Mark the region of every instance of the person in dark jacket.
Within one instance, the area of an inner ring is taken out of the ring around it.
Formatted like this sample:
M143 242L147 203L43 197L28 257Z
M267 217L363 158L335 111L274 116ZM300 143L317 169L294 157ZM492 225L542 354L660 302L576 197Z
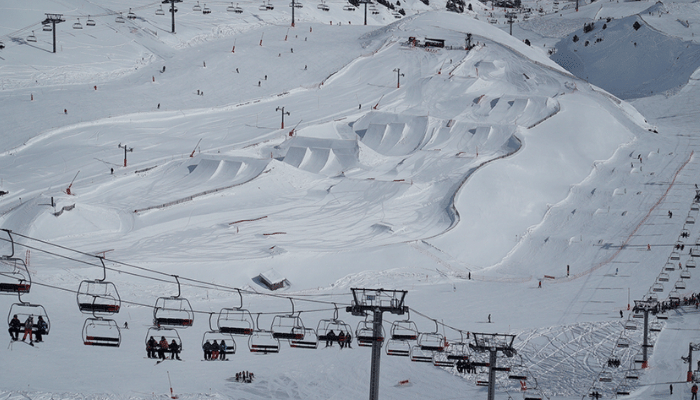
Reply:
M204 358L206 360L211 360L212 354L212 345L209 340L205 340L207 341L203 344Z
M341 350L344 348L345 344L345 333L342 331L341 331L338 336L338 342Z
M226 360L226 354L227 346L224 340L222 338L220 345L219 344L220 350L220 360Z
M9 324L9 327L8 332L10 333L12 341L16 341L18 340L18 336L21 329L21 323L19 320L17 315L15 314Z
M211 353L210 360L217 360L219 356L220 351L220 347L217 341L215 340L214 340L211 347L212 347L212 351Z
M165 352L169 350L169 345L167 341L163 335L161 339L158 344L159 345L158 350L158 355L161 360L165 360Z
M151 336L147 342L146 346L147 354L148 358L156 358L156 353L158 345L157 341L155 340L153 336Z
M174 338L169 345L169 350L171 353L171 359L174 359L181 360L180 356L179 355L180 351L180 347Z
M331 348L333 343L336 339L336 336L333 330L330 330L327 335L326 338L326 347L331 346Z
M43 335L47 334L48 325L41 315L40 317L39 315L37 322L37 329L35 335L36 339L34 340L37 342L42 342L43 340Z

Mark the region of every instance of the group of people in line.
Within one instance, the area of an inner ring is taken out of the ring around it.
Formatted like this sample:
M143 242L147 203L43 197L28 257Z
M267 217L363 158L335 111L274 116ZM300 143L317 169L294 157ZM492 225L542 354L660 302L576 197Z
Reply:
M43 342L43 335L46 335L48 330L48 324L43 318L43 316L38 316L36 324L34 323L34 319L32 315L28 316L24 323L20 321L17 314L15 314L9 323L9 327L8 331L10 334L12 341L19 341L19 332L25 332L21 340L24 342L29 336L29 343L31 346L35 342ZM34 334L35 339L32 338Z
M326 336L326 347L332 346L333 342L337 342L342 350L346 346L351 349L352 336L350 332L344 333L346 332L341 331L337 336L333 330L330 330Z
M152 335L147 342L146 347L148 358L159 358L161 361L166 359L165 353L169 352L171 355L170 359L174 359L181 360L179 354L181 350L181 346L174 339L169 343L166 338L162 336L160 341L156 341Z
M215 339L212 344L208 339L203 345L204 359L207 360L226 360L226 356L227 346L223 338L219 344Z
M245 371L240 372L236 373L235 378L236 382L238 382L251 383L252 382L254 378L254 374L251 372Z

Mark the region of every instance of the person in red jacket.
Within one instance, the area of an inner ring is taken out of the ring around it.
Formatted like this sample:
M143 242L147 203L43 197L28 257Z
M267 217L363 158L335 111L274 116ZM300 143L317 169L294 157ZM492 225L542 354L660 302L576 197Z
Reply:
M695 384L694 384L691 389L691 391L692 395L691 400L697 400L698 386Z

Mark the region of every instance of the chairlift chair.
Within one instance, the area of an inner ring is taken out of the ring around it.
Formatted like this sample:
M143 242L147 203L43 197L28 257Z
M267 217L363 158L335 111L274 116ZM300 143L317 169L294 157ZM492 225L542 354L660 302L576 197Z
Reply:
M328 5L327 4L326 5L324 0L321 0L321 4L320 2L317 6L317 9L324 11L329 11L330 9Z
M266 10L273 10L274 8L275 7L271 4L270 0L268 0L266 6Z
M250 312L242 307L243 303L242 296L239 289L239 295L241 299L241 306L237 308L222 308L217 319L217 326L219 331L235 335L248 336L252 335L255 328L255 323Z
M657 278L657 281L662 282L668 282L669 280L669 274L667 273L663 273L663 272L659 274Z
M241 7L237 4L234 8L233 12L240 14L244 12L242 11L244 11L242 7Z
M107 347L119 347L121 343L121 334L117 322L111 319L105 319L101 317L86 318L83 326L82 335L84 345Z
M381 327L380 332L378 337L374 337L373 321L370 319L366 319L358 324L355 334L357 341L358 346L365 347L372 347L374 341L383 342L385 335L383 324Z
M393 322L390 330L390 340L407 341L418 340L418 330L415 322L411 321L410 317L405 320L399 320Z
M202 348L207 341L215 341L218 343L224 342L226 346L226 351L225 349L224 354L229 355L235 354L236 350L236 343L233 334L221 332L220 330L214 329L212 321L213 317L213 312L209 318L209 330L203 334L202 343ZM218 317L217 322L218 324Z
M680 299L680 295L678 291L677 290L673 290L669 292L669 299L674 300L678 300Z
M676 266L675 265L675 264L671 262L667 262L664 267L664 271L675 271Z
M639 378L639 373L637 370L631 369L632 370L628 370L625 375L625 379L632 380L638 380Z
M23 260L18 258L0 258L0 294L30 293L31 285L31 277Z
M162 7L162 5L156 10L155 14L158 15L164 15L165 13Z
M88 18L86 22L86 26L95 26L96 24L93 18L92 20L88 14Z
M521 381L525 381L528 379L527 372L526 368L523 366L513 366L515 367L511 367L508 375L508 379Z
M657 321L652 321L649 326L649 330L652 332L659 332L661 331L663 326L661 322Z
M195 12L199 12L202 11L202 7L200 5L198 0L197 3L194 5L192 10Z
M128 13L127 16L128 19L132 20L136 19L136 15L132 12L131 8L130 8Z
M682 279L689 279L691 278L691 274L690 271L686 270L685 270L681 272L680 277Z
M668 314L664 311L662 311L656 314L656 318L659 320L667 320L668 318Z
M447 358L451 360L460 361L464 361L469 359L470 350L469 345L464 339L462 332L460 332L461 337L459 341L451 341L449 346L446 350Z
M691 206L690 210L693 212L696 212L700 211L700 205L697 203L693 203Z
M115 285L111 282L106 281L106 268L103 257L98 257L102 263L103 271L103 278L94 280L83 280L80 284L78 289L76 298L80 311L87 314L93 314L97 313L104 314L115 314L119 312L121 304L121 300Z
M5 46L4 42L0 41L0 50L4 49L5 47Z
M445 341L444 336L438 332L439 328L436 320L434 320L435 324L436 330L433 332L420 333L417 340L417 345L423 350L434 351L439 352L443 352L445 348Z
M686 219L685 223L688 224L695 224L695 218L692 216L688 216Z
M642 297L644 301L654 302L658 301L658 297L656 293L649 293Z
M279 339L274 337L271 331L259 329L259 319L260 315L258 312L256 320L256 328L252 335L249 336L248 344L250 352L262 354L279 353L280 347Z
M45 32L51 32L52 30L52 25L50 24L43 24L42 26L42 30Z
M291 314L279 315L274 315L270 330L274 338L279 339L288 339L286 340L294 339L299 340L304 338L304 325L299 315L295 313L293 300L290 297L289 299L292 304L292 310Z
M637 330L637 326L635 322L631 320L630 320L625 323L624 328L627 330Z
M228 6L227 7L227 12L234 12L235 10L235 6L234 8L233 2Z
M317 334L313 328L309 328L303 327L303 337L300 339L290 339L289 341L290 347L294 348L307 349L317 349L319 343Z
M121 12L120 14L116 16L115 21L117 23L125 23L125 20Z
M211 10L205 3L202 11L202 13L206 15L206 14L210 14L211 12Z
M180 298L181 290L178 276L173 275L177 282L178 286L178 292L177 296L167 297L159 297L154 306L153 326L168 326L181 327L185 328L193 325L194 317L194 312L189 302L186 298Z
M47 326L43 335L48 335L50 331L51 323L45 308L39 304L34 304L21 300L21 293L18 293L19 302L11 305L8 315L8 325L16 314L21 324L20 328L23 332L25 322L29 316L33 317L33 331L34 333L38 330L37 322L40 315L45 322Z
M625 384L621 384L616 390L616 394L619 395L629 395L631 392L631 388L630 386Z
M625 338L620 338L617 343L617 347L622 348L629 348L630 343L629 339Z
M337 341L338 332L343 332L347 335L352 333L352 328L346 323L338 319L338 309L336 305L333 318L329 319L323 319L319 321L316 331L319 342L324 342L329 340L328 335L332 330Z
M674 286L676 290L677 289L682 290L686 289L686 285L685 281L681 278L676 282Z
M351 4L346 4L343 6L343 10L346 11L355 11L356 8Z
M29 35L26 39L27 42L37 42L37 39L34 33L34 31L31 32L33 33ZM81 25L81 27L80 30L82 27Z
M690 251L690 256L693 257L700 257L700 248L697 244L691 248Z
M599 376L599 381L602 382L612 382L612 373L608 371L603 371Z
M385 350L387 355L390 356L408 357L411 352L411 347L412 342L405 340L395 340L390 338L387 342Z
M655 292L663 292L664 288L662 284L660 283L656 283L652 285L652 291Z
M395 19L399 19L403 16L398 12L392 12L392 17L393 15Z
M450 368L455 366L457 360L453 360L449 359L445 353L433 353L433 365L437 367L445 367Z
M178 345L181 353L184 349L183 344L179 334L175 328L165 327L161 326L161 327L154 326L149 328L146 335L145 340L146 345L150 337L152 337L157 341L155 342L160 342L162 338L166 339L168 343L171 343L173 339Z
M290 7L299 8L303 8L303 3L302 3L298 1L294 1L293 3L290 3Z
M638 312L633 312L632 317L633 318L644 318L644 313L640 311Z
M670 256L670 260L672 260L676 261L680 260L680 254L678 252L674 251L673 251Z
M410 355L410 360L414 362L418 362L433 363L433 357L434 351L430 350L424 349L419 345L412 345Z
M686 264L686 268L696 268L696 263L694 259L691 258L687 260Z

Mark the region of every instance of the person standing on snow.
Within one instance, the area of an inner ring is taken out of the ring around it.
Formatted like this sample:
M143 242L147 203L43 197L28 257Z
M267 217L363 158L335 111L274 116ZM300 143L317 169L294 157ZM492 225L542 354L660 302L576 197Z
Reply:
M697 400L698 386L695 384L694 384L691 389L691 391L692 395L691 400Z

